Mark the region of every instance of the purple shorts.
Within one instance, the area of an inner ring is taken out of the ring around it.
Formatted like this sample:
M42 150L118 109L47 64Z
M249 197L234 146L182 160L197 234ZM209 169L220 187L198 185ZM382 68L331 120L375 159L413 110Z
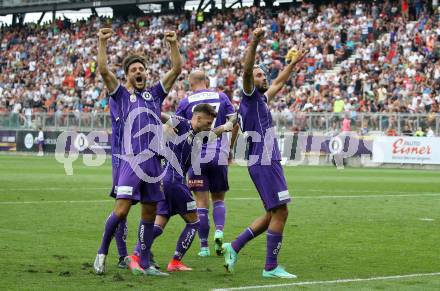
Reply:
M160 201L157 205L157 215L168 217L179 214L182 215L196 211L196 204L190 191L187 185L178 182L174 182L164 181L163 185L165 197L165 200Z
M291 201L287 188L287 184L284 176L283 169L279 161L272 161L272 165L254 165L249 167L248 170L252 180L253 181L267 211L288 203Z
M112 187L110 192L109 195L110 196L114 198L116 198L117 185L119 177L119 166L116 166L112 165Z
M214 160L206 164L201 164L201 175L196 175L192 168L188 171L188 182L190 190L198 192L208 191L213 192L225 192L229 190L228 177L228 166L224 165L218 165L218 163Z
M138 202L145 203L158 202L164 199L165 197L161 188L161 182L153 183L148 183L142 180L133 170L128 162L121 160L117 171L113 172L113 178L117 180L117 187L114 187L114 192L116 192L116 199L131 199L134 205ZM161 176L162 170L159 158L154 157L140 164L142 171L146 174L152 177L156 177Z

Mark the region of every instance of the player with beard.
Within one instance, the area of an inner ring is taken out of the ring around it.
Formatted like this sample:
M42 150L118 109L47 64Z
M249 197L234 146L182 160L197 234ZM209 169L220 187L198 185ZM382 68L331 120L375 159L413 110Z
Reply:
M267 213L257 219L231 243L223 244L226 271L233 272L240 251L245 244L262 233L266 231L266 263L262 275L271 278L296 278L296 276L287 272L278 264L277 259L281 246L284 228L288 213L287 204L291 201L280 161L281 157L272 123L272 117L267 103L278 94L288 79L296 64L305 56L306 52L302 50L294 55L291 60L269 87L265 72L258 66L254 66L257 46L264 34L263 28L259 26L253 31L253 38L247 50L244 61L243 86L242 98L239 109L239 123L243 133L251 135L252 139L248 144L249 161L248 168L250 176L256 187ZM262 140L254 140L257 133Z
M144 57L135 54L127 56L123 61L123 67L127 81L125 85L119 84L117 79L107 66L107 41L113 36L112 28L104 28L99 30L98 53L98 68L111 97L116 104L112 109L118 111L118 117L120 121L121 135L119 140L120 144L120 156L119 168L114 175L117 179L115 195L116 201L113 211L107 219L101 244L94 263L94 269L97 274L103 274L105 270L105 263L110 243L120 223L125 221L130 209L131 205L141 202L141 220L138 231L138 238L141 243L140 265L143 270L142 274L159 276L166 275L150 265L150 250L153 239L153 229L157 203L165 198L160 188L160 182L152 182L144 181L132 166L138 166L142 172L150 177L159 177L162 172L158 150L151 147L150 143L152 143L159 132L148 130L152 128L161 128L161 105L168 92L172 87L182 69L182 61L179 51L176 32L165 32L165 38L171 48L171 70L166 73L159 82L150 88L146 88L146 71L147 65Z

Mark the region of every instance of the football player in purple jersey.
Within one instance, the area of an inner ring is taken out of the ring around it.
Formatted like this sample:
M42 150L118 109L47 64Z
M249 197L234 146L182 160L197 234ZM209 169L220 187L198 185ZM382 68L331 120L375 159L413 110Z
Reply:
M221 255L224 234L223 234L226 216L226 209L224 201L226 192L229 190L228 177L228 158L234 142L238 128L237 126L237 131L233 131L232 136L225 134L214 141L204 145L201 154L205 158L200 162L199 172L193 167L189 170L188 175L189 188L195 193L197 207L197 211L200 221L199 226L200 250L198 255L202 257L206 257L210 255L208 244L208 239L210 227L209 216L209 193L211 194L212 206L213 210L212 213L215 226L214 240L216 255ZM225 123L230 118L236 114L234 107L226 94L214 91L207 88L207 78L206 73L198 69L191 72L189 76L189 83L192 93L184 97L180 102L175 115L188 119L192 118L194 108L200 104L209 104L214 107L217 115L212 126L217 127Z
M148 129L161 128L161 104L176 80L182 69L182 59L180 55L176 33L171 31L165 33L165 38L171 49L171 69L163 76L161 80L149 88L146 87L147 75L147 64L144 57L134 54L126 57L122 64L127 80L125 84L120 84L114 74L107 67L107 42L112 38L113 32L111 28L104 28L99 30L98 37L98 69L110 94L110 96L116 104L117 115L121 123L119 163L116 176L117 180L115 192L116 202L113 210L106 222L101 244L94 263L94 269L97 274L103 274L105 270L105 263L110 243L120 223L125 221L131 205L141 202L141 220L138 231L138 238L141 244L140 263L144 274L159 276L166 275L150 265L150 250L153 239L153 229L156 212L157 203L165 198L160 186L160 182L153 177L159 177L162 172L158 150L151 146L159 132ZM144 176L139 174L138 169L144 174L152 179L144 179Z
M296 276L285 271L278 263L277 258L281 248L284 228L288 215L287 204L291 201L281 163L281 156L278 146L274 128L272 124L272 118L268 103L282 88L294 69L296 64L304 58L306 52L302 50L295 54L279 75L269 86L265 72L258 66L254 66L257 46L264 36L264 30L260 25L253 31L253 38L246 52L244 61L243 88L241 101L238 113L239 122L242 132L251 138L248 143L248 151L249 157L248 170L263 203L266 212L263 216L259 217L232 242L223 244L226 270L233 273L235 265L238 258L238 254L247 242L266 231L266 260L265 267L262 273L263 277L278 278L296 278Z

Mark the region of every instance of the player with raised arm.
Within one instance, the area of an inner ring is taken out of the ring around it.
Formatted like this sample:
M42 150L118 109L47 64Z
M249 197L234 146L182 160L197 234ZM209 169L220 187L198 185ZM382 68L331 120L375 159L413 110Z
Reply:
M210 131L217 115L214 107L208 104L199 104L194 107L191 121L177 116L169 116L162 114L173 126L178 133L168 139L168 145L179 163L180 171L173 167L170 159L167 160L165 165L166 173L163 182L163 187L165 196L165 200L159 202L157 212L154 228L154 238L160 236L169 220L172 216L179 214L186 223L185 227L178 238L174 255L167 267L168 272L179 271L191 271L192 269L184 265L181 261L184 256L191 245L199 227L199 220L196 210L196 204L186 183L186 174L194 159L193 153L201 150L201 143L206 135L198 136L197 133ZM231 131L237 118L235 116L224 124L212 130L208 136L209 140L215 140L225 132ZM139 259L136 254L139 253L140 246L138 242L133 256L128 257L130 261L129 267L133 272L137 272Z
M108 28L99 29L98 56L98 68L111 97L116 104L116 108L120 111L121 131L121 151L119 167L117 175L116 202L113 211L106 221L105 228L100 247L94 263L94 269L97 274L103 274L105 270L105 263L110 243L119 224L125 220L132 204L141 202L141 220L138 231L138 238L141 243L140 263L142 274L153 275L167 275L150 266L150 250L153 238L153 227L156 214L157 202L164 199L164 195L160 188L160 182L146 181L135 170L139 169L149 177L158 177L162 173L158 151L151 144L159 133L148 129L161 127L160 115L162 102L173 85L181 71L182 61L179 51L176 32L165 32L165 38L171 49L171 60L172 68L164 75L160 81L150 88L146 88L146 69L147 65L145 59L139 55L130 55L125 58L122 65L126 76L127 81L125 85L119 84L115 76L107 67L107 42L113 35L112 29Z
M228 179L228 156L233 145L238 131L238 126L233 130L231 141L228 136L220 137L215 141L208 144L204 145L201 155L207 157L208 162L202 162L198 173L191 168L188 174L189 182L189 187L194 192L196 197L197 211L200 221L199 234L201 248L198 256L206 257L210 255L208 244L208 240L210 227L209 218L209 193L211 193L211 197L213 209L213 218L216 230L214 236L216 255L221 255L221 248L223 241L224 234L223 234L226 216L226 210L224 201L225 197L225 193L229 190ZM181 100L175 114L190 120L193 115L193 110L197 105L206 103L214 107L217 116L213 123L213 127L219 126L225 123L229 118L235 114L234 108L227 95L221 92L212 91L207 88L207 77L204 71L198 70L193 70L189 76L189 83L192 93Z
M288 216L287 204L291 201L280 161L281 157L272 123L272 117L267 104L281 89L298 62L305 56L306 52L302 50L293 56L290 63L286 65L283 70L269 87L265 72L258 66L254 66L257 46L264 35L264 29L259 26L253 31L253 38L245 54L244 65L242 98L239 109L239 123L244 134L248 134L253 139L248 143L249 159L248 170L262 201L266 211L265 215L258 218L231 243L223 244L226 271L233 272L240 251L247 242L266 231L267 238L266 251L266 260L265 267L262 273L263 277L280 278L296 278L296 276L285 271L278 263L277 258L281 248L284 227Z
M112 188L109 194L111 197L116 198L118 178L119 176L119 166L121 159L117 156L121 154L122 134L123 129L121 119L121 112L113 98L110 98L109 101L111 122L112 126L111 144L112 156ZM114 236L116 244L118 255L118 260L117 267L123 269L127 269L128 267L126 260L126 258L128 255L126 241L128 234L128 227L126 219L122 219L117 228ZM151 252L150 259L151 264L155 264L153 259L153 255Z

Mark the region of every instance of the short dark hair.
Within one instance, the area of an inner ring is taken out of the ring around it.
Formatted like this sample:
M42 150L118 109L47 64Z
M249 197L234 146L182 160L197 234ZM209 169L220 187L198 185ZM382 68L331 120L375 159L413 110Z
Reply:
M204 113L212 117L217 117L217 113L212 105L205 103L201 104L199 104L194 107L193 113Z
M132 64L137 62L140 63L146 68L146 60L143 56L135 54L133 54L124 58L122 64L125 74L127 74L129 68Z

